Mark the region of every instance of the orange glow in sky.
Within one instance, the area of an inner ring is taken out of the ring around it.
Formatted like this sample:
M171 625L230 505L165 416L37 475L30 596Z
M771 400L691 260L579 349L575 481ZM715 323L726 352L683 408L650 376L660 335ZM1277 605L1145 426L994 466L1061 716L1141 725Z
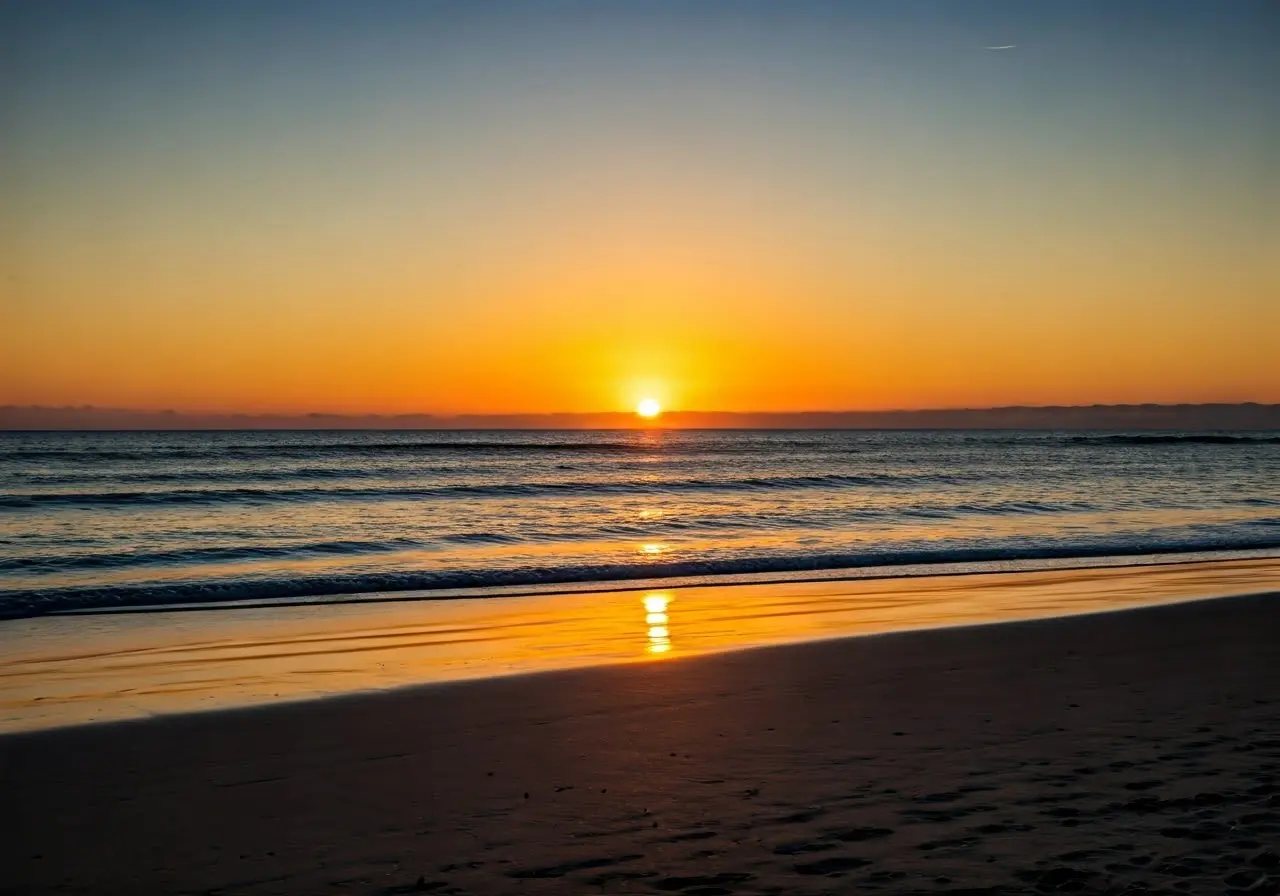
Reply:
M1264 168L1275 141L1266 45L1232 5L1176 8L1132 34L1130 19L1029 5L1004 11L998 36L975 4L937 4L936 18L911 18L895 3L721 5L604 3L592 16L501 2L483 14L468 4L413 4L289 17L286 4L246 14L237 4L204 4L156 18L56 15L55 4L0 10L0 27L25 48L0 90L6 113L0 148L0 403L214 411L450 414L633 411L646 399L666 410L782 411L1144 402L1280 401L1276 180Z

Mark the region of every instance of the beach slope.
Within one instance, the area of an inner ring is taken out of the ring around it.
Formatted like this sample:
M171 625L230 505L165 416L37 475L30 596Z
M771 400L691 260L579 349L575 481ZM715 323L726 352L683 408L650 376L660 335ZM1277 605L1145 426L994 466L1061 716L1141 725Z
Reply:
M0 844L3 893L668 893L685 894L884 892L1275 893L1280 874L1280 602L1265 594L1068 618L887 635L402 690L273 707L55 730L0 738L0 785L12 825Z

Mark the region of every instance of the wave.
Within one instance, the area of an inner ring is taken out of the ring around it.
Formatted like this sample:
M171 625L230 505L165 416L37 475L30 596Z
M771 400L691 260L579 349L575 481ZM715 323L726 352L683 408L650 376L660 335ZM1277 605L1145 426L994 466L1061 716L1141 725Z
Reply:
M357 469L341 467L303 467L283 470L212 470L190 469L149 472L107 471L92 473L20 473L16 475L24 482L39 485L74 485L104 482L151 484L182 483L316 481L375 478L399 474L400 470L372 469ZM451 467L441 469L451 473L463 472ZM414 474L433 471L416 468Z
M0 570L42 574L80 570L124 569L143 566L198 564L260 560L293 560L342 555L381 554L410 550L427 550L440 545L514 545L535 542L557 543L625 539L645 540L693 532L708 534L738 530L763 532L786 529L825 531L843 528L852 523L875 521L900 521L904 518L950 519L967 516L1098 512L1100 506L1083 502L1043 502L1019 501L983 504L968 502L945 505L927 505L853 509L822 521L806 514L794 515L749 513L655 520L640 524L614 524L588 528L577 526L559 530L512 532L465 532L434 535L427 539L350 540L285 544L248 544L145 551L60 553L56 555L29 555L0 558ZM1253 522L1280 524L1280 519Z
M99 461L220 458L231 459L292 459L322 457L336 455L428 454L449 453L474 454L615 453L651 453L677 450L705 452L711 447L705 444L682 444L621 441L596 442L584 441L468 441L441 440L417 442L341 442L306 444L282 444L278 443L213 445L203 447L165 446L125 450L60 448L20 449L0 452L0 460L33 460L68 459L89 462ZM776 450L776 443L761 443L761 450Z
M223 546L115 553L100 552L63 554L49 557L18 557L0 558L0 571L13 570L42 573L82 570L99 570L170 564L192 564L275 559L300 559L329 556L385 553L424 547L424 543L411 539L399 538L382 541L335 541L285 545L255 545Z
M621 564L601 564L469 570L408 571L260 577L251 579L72 587L0 592L0 618L19 618L66 611L217 602L240 602L343 595L355 597L397 592L550 585L590 582L620 582L880 567L1172 554L1215 551L1280 550L1280 539L1272 537L1230 537L1157 541L1055 543L1027 546L991 546L888 549L876 551ZM476 594L440 595L441 599L478 596Z
M1005 501L1007 502L898 505L876 508L842 508L840 512L820 519L809 513L792 515L768 513L746 513L735 515L719 515L652 521L643 525L614 525L601 528L584 536L589 538L598 536L644 538L685 531L712 532L734 529L757 531L784 529L830 530L844 528L851 524L876 521L891 522L907 519L953 519L965 517L1062 514L1100 512L1104 509L1099 505L1087 502ZM1141 506L1154 508L1166 506L1164 501L1150 501ZM573 532L557 536L557 540L573 537Z
M910 487L924 485L952 485L984 478L976 474L864 475L826 475L667 480L594 481L549 481L456 485L432 487L393 486L385 487L266 489L250 488L83 492L39 492L0 494L0 509L31 509L51 507L260 504L334 500L489 498L512 498L542 496L614 496L708 492L769 491L773 490Z
M1068 439L1072 443L1101 444L1151 445L1158 444L1204 444L1223 445L1246 444L1280 444L1280 436L1260 435L1188 434L1116 434L1108 435L1073 436Z

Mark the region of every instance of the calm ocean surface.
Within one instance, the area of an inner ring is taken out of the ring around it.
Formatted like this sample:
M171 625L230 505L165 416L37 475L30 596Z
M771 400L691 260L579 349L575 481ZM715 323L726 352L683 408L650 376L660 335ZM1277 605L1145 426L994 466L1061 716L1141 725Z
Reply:
M921 564L1214 551L1280 550L1280 436L1273 434L1113 434L985 432L660 431L596 432L360 432L0 433L0 616L28 615L71 609L489 586L533 585Z

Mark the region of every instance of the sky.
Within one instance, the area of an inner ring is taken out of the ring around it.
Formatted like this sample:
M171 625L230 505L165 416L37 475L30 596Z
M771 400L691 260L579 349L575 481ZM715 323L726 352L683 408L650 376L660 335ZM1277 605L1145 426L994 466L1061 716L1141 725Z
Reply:
M618 411L647 396L683 410L776 411L1143 402L1280 401L1280 106L1280 8L1268 0L1107 2L600 0L593 2L330 1L0 2L0 404L76 405L253 413L517 413Z

